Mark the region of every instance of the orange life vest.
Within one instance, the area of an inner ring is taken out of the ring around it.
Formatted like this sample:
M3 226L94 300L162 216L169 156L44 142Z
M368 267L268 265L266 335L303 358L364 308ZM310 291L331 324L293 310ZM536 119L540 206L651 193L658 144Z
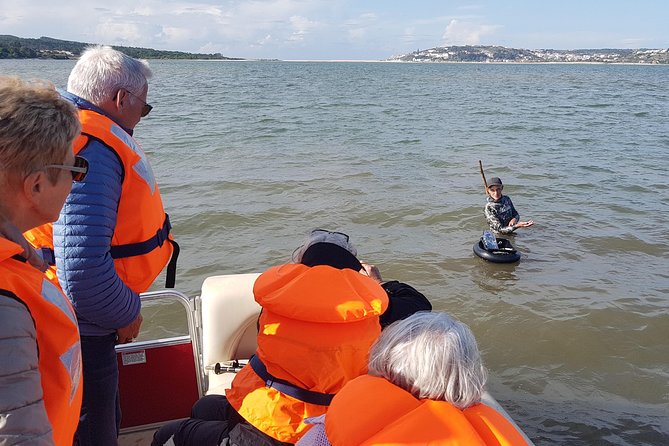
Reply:
M53 438L56 445L71 446L79 421L83 386L81 382L81 348L78 327L74 311L68 300L58 288L45 278L43 274L25 262L15 257L22 252L22 248L4 238L0 238L0 288L5 294L14 296L27 307L35 323L38 354L38 363L46 412L52 427ZM11 360L10 356L2 360Z
M422 400L417 399L408 392L379 377L365 375L352 380L335 396L325 417L326 433L332 446L370 446L374 445L393 446L405 445L456 446L517 446L528 445L521 433L502 415L494 409L481 403L462 410L444 401Z
M347 381L366 372L369 349L380 333L379 316L386 310L388 303L387 294L377 282L351 269L338 269L328 266L309 267L301 264L289 264L271 268L260 276L254 284L255 299L263 308L259 321L258 347L256 355L271 376L308 392L329 395L338 392ZM304 418L323 414L327 409L326 405L305 402L282 391L263 380L251 366L247 365L238 373L226 395L232 406L252 425L274 438L284 442L295 443L310 426L303 423Z
M74 142L74 153L78 154L86 145L90 138L98 139L114 151L122 162L124 173L121 194L118 206L116 226L113 234L110 253L114 261L116 272L126 285L137 293L145 292L172 257L168 271L168 287L173 287L178 247L171 236L169 219L164 210L159 190L152 169L142 148L129 134L109 118L90 110L80 110L79 115L82 126L82 135ZM53 250L53 225L50 223L28 231L25 235L29 242L38 249ZM58 284L54 265L46 274L53 283Z

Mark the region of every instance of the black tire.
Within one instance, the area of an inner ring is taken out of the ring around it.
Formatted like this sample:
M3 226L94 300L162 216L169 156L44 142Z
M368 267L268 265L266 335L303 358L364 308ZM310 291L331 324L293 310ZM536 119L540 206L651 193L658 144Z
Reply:
M506 239L497 238L498 245L500 249L498 250L489 250L485 249L481 240L478 241L473 247L473 252L479 257L487 261L494 263L513 263L519 261L521 257L520 253L514 249L510 242Z

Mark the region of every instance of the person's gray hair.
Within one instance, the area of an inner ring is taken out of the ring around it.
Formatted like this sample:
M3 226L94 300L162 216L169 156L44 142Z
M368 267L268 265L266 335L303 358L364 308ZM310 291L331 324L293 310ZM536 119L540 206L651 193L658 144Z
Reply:
M295 263L301 263L305 251L311 246L317 243L329 243L334 244L350 252L353 256L357 256L357 250L347 237L338 232L320 231L313 230L309 235L303 244L297 248L295 250L292 255L292 261Z
M418 312L385 328L376 342L371 348L369 358L369 374L384 378L420 399L443 400L463 409L480 402L486 380L486 372L482 364L477 344L473 334L467 325L452 318L448 314L441 312Z
M147 61L133 58L108 46L94 46L86 49L82 54L69 75L67 87L67 91L87 100L97 106L101 106L104 101L112 99L117 93L119 89L124 89L137 96L141 94L144 87L152 76L152 72Z

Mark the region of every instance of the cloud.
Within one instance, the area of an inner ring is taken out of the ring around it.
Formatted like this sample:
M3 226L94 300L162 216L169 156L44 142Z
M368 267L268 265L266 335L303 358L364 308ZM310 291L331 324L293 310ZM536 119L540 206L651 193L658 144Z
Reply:
M621 44L623 48L639 48L643 47L649 44L648 39L640 38L624 38L626 39L622 39Z
M438 44L448 19L438 14L427 14L398 18L379 6L343 0L199 0L78 0L72 0L56 6L46 0L31 0L27 2L0 0L0 26L5 33L28 37L48 36L61 39L113 45L141 46L159 49L198 52L219 52L227 56L255 58L300 58L302 54L317 58L343 57L383 58L390 54L402 51L405 45L425 47Z
M110 20L109 21L98 24L95 29L95 35L98 40L102 42L106 42L121 43L125 45L139 46L141 44L146 40L144 36L142 27L138 23L122 22Z
M666 47L666 23L656 23L661 15L656 11L646 18L644 28L634 28L629 21L624 29L614 28L599 29L595 26L581 26L587 16L575 24L544 13L540 8L524 8L514 11L511 6L471 0L460 2L389 2L349 0L70 0L63 2L48 0L0 0L0 33L27 37L50 36L58 39L115 45L142 46L159 49L198 52L215 52L234 57L295 59L312 58L351 58L374 59L439 45L494 44L517 47L547 48L620 47Z
M446 27L446 29L442 37L443 42L445 46L454 45L476 45L481 43L483 37L493 35L501 27L496 25L486 25L470 21L463 21L459 19L452 19Z
M187 41L191 39L196 36L191 28L174 27L166 26L162 28L160 36L167 42L183 42Z
M378 16L374 13L365 12L353 19L347 20L344 25L349 42L353 41L364 41L370 33L378 24Z
M292 35L288 40L296 41L300 41L304 40L305 36L313 30L319 27L319 23L316 21L308 20L310 19L297 15L289 17L290 26L293 31Z

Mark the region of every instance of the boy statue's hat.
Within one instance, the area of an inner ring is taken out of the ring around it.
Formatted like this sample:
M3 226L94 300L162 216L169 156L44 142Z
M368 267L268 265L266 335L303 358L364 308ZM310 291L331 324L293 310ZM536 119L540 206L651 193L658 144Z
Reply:
M494 186L494 185L498 186L503 187L503 184L500 178L498 177L492 177L488 183L488 187Z

